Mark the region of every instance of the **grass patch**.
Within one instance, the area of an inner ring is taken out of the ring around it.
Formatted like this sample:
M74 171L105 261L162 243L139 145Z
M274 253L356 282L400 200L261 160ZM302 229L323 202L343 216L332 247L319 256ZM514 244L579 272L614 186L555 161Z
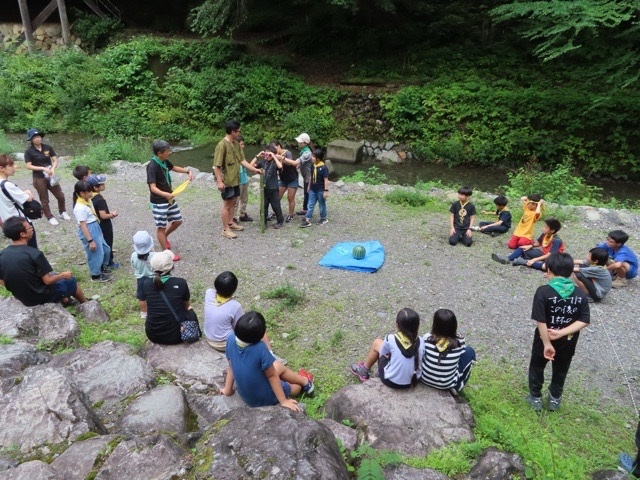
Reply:
M282 306L291 309L303 303L305 298L305 294L304 290L299 290L290 285L284 285L266 292L261 293L261 297L269 299L279 299Z
M13 338L3 334L0 334L0 345L9 345L14 343L14 339Z
M377 185L390 183L385 174L381 172L379 168L375 166L371 166L366 170L360 170L355 172L351 175L341 177L341 180L347 183L355 183L362 182L369 185Z
M385 200L390 203L403 206L414 207L423 207L430 204L440 203L431 196L420 193L419 191L402 189L395 189L385 195Z
M115 136L103 141L98 141L93 143L89 146L84 154L73 159L70 164L72 168L78 165L86 165L95 173L111 173L112 169L111 162L117 160L126 160L132 162L144 163L151 157L151 153L148 143L144 143L140 140L129 137Z

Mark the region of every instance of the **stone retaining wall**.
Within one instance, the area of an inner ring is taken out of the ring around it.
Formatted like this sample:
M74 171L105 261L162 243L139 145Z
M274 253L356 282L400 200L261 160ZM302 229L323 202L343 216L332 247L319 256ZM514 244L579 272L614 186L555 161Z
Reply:
M35 49L41 51L54 51L64 47L61 28L61 24L51 23L45 23L36 29L33 34ZM9 50L23 32L23 25L20 23L0 23L0 48ZM70 40L73 45L79 47L83 45L81 39L72 34ZM27 50L26 41L17 48L16 52L21 53Z

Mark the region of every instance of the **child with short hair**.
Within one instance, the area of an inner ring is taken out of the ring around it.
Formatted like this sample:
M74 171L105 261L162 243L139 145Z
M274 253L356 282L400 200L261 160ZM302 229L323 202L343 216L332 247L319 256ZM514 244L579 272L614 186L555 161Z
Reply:
M329 172L327 167L324 162L324 150L321 148L315 148L312 153L312 158L313 164L311 172L311 176L309 181L305 188L308 193L308 198L307 213L300 226L301 228L305 228L311 226L311 221L316 203L319 203L320 217L317 225L323 225L328 223L326 202L329 192Z
M474 204L470 202L470 198L473 192L471 188L467 186L463 186L458 189L458 201L454 202L449 209L450 215L449 245L455 246L460 240L465 246L469 247L473 244L472 232L473 224L475 220L476 212Z
M624 244L630 239L628 234L622 230L616 230L609 232L606 241L595 246L604 248L609 257L607 268L612 276L616 277L612 283L612 288L620 288L628 286L628 280L636 277L638 273L638 257L634 251Z
M597 247L591 249L587 255L586 260L574 260L575 266L572 278L578 287L587 294L590 301L599 302L603 299L610 290L612 286L612 280L611 275L606 267L609 257L605 249Z
M535 223L539 220L543 206L544 201L539 194L533 194L521 197L523 209L523 214L507 245L511 249L515 249L519 247L533 244L533 232Z
M251 166L256 166L262 170L264 175L264 193L263 218L265 222L268 218L268 210L270 205L275 214L277 223L272 228L279 229L284 226L284 218L280 204L278 177L278 173L282 168L282 164L276 155L277 150L274 145L269 145L265 150L252 159Z
M434 314L430 333L425 335L425 353L422 364L422 374L420 380L426 385L443 390L448 390L456 397L470 379L471 370L476 360L476 354L473 348L467 345L464 337L457 332L457 319L454 313L448 309L438 309Z
M106 243L99 225L97 214L91 200L93 193L93 187L88 181L78 181L74 187L73 203L74 205L73 213L78 223L78 236L82 242L91 276L92 281L99 282L105 282L110 280L109 269L110 248Z
M539 270L545 270L544 262L551 254L564 252L564 244L561 238L557 236L557 232L561 229L561 224L556 218L550 218L544 221L543 232L532 245L525 245L517 248L506 258L500 255L494 253L491 257L495 261L502 264L512 263L513 266L527 266Z
M262 340L266 333L266 321L259 312L251 311L244 314L237 322L233 332L228 338L226 348L226 356L229 363L225 384L221 391L222 395L231 396L234 392L234 381L237 386L238 392L246 404L252 407L280 405L293 411L300 411L297 401L286 397L295 396L301 393L310 394L314 391L313 377L311 373L301 369L297 374L287 368L280 362L276 361Z
M242 307L238 301L233 298L238 285L238 279L231 271L226 271L219 274L214 281L214 288L206 290L204 304L204 331L207 342L214 349L221 352L225 352L228 337L230 336L238 320L244 313Z
M419 335L420 319L418 313L409 308L404 308L397 313L396 322L397 333L388 335L383 339L375 339L364 362L353 363L349 370L362 381L367 381L370 377L370 370L374 363L378 362L378 373L382 383L391 388L398 389L407 389L415 386L421 374L421 365L425 349L424 341Z
M472 230L493 236L505 233L511 228L512 218L511 213L507 207L508 199L504 196L498 196L493 201L496 206L496 210L495 213L483 210L482 211L483 214L493 214L497 217L497 221L491 222L481 221L478 227L472 227Z
M529 382L529 394L524 398L535 411L542 410L542 387L544 380L544 371L548 362L552 360L552 376L548 396L548 409L555 412L560 406L565 380L575 352L580 330L590 324L590 310L586 294L576 287L570 278L573 272L574 262L571 256L565 253L555 253L546 260L548 284L539 287L534 295L531 318L537 325L534 335L528 376Z
M92 173L91 169L87 166L83 165L78 165L74 168L73 172L73 176L79 181L86 180L88 176L92 174Z
M133 237L133 245L134 251L131 256L130 262L137 280L137 285L136 298L138 299L140 308L140 318L147 319L147 306L143 291L143 285L145 278L154 278L154 273L150 261L154 254L153 250L154 242L150 234L146 231L138 231Z
M111 269L115 269L120 267L120 263L113 261L113 244L114 236L112 219L117 217L118 213L116 210L110 211L106 201L102 194L106 187L106 176L92 174L87 177L87 182L91 184L94 190L94 194L91 200L99 219L99 224L103 234L104 240L111 249L109 267Z

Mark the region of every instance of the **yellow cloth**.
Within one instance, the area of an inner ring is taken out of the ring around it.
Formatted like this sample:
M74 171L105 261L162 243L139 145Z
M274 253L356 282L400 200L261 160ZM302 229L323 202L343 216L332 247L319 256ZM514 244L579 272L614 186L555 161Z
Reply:
M215 305L218 306L220 306L229 301L232 297L228 297L228 298L222 296L216 293Z
M533 240L533 231L535 222L538 220L540 215L534 210L530 210L525 207L523 215L514 232L513 233L514 236L528 238Z
M190 182L191 181L187 180L181 184L175 189L172 192L173 196L177 195L186 189Z
M405 335L401 332L396 332L395 337L405 349L409 349L412 346L413 342Z
M323 163L325 162L319 161L315 163L314 164L314 168L312 172L312 178L311 183L316 183L318 176L318 169L326 164Z
M82 197L78 196L76 202L82 205L89 207L91 211L96 218L99 223L100 219L97 214L92 202L83 199Z

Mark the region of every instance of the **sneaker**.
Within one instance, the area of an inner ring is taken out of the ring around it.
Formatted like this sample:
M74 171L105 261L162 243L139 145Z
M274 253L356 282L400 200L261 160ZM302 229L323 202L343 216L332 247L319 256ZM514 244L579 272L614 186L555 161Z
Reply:
M370 373L366 366L364 362L360 362L351 364L350 369L351 373L355 375L363 382L369 380L370 376Z
M277 217L276 216L274 212L270 212L272 213L269 213L267 217L267 221L270 221Z
M471 230L476 232L480 230L480 227L478 226L471 226L470 229Z
M308 395L310 395L314 390L314 386L313 381L314 377L312 373L305 370L305 369L301 368L298 373L301 376L307 379L308 383L302 387L302 392Z
M286 224L287 223L289 223L293 220L293 216L291 215L287 215L285 219Z
M62 212L60 215L62 219L67 220L67 221L72 219L71 218L70 215L66 212Z
M48 221L51 225L55 226L59 225L59 222L53 217L52 217L48 219Z
M122 267L120 266L122 265L118 262L112 262L107 266L112 270Z
M492 260L493 260L504 265L505 265L509 262L507 258L503 256L493 253L491 256Z
M542 402L541 397L535 397L530 394L528 394L525 398L525 399L530 406L531 406L534 411L541 411L542 407Z
M296 211L296 215L300 216L308 214L306 210L301 210L297 212Z
M628 280L624 278L616 278L616 279L612 281L612 288L623 288L628 286Z
M222 231L222 236L226 238L233 239L237 238L237 235L230 230L226 229Z
M309 227L312 225L309 219L305 218L302 222L300 226L300 228L304 228Z
M239 217L239 220L242 222L252 222L254 221L252 217L251 217L246 213L245 213Z
M318 225L325 225L325 224L329 223L328 219L326 218L324 219L320 219L317 224Z
M228 227L230 230L237 231L241 231L245 228L235 223L231 223Z
M96 282L102 283L107 282L111 280L111 278L108 274L102 273L98 275L92 275L91 277L91 281Z
M634 464L635 460L632 456L624 452L619 454L619 465L626 473L635 475L634 470Z
M274 229L279 229L283 227L284 225L284 223L278 223L273 226Z
M523 258L522 257L518 257L512 261L512 265L515 266L526 266L527 261Z
M112 270L109 265L102 265L101 268L101 272L104 273L109 274L113 271Z
M140 318L142 319L146 319L147 317L147 312L140 312Z
M548 409L551 411L557 411L560 405L561 401L561 397L556 398L554 397L549 393L547 398L548 404Z
M181 259L181 258L178 254L174 254L173 261L174 262L180 261Z

